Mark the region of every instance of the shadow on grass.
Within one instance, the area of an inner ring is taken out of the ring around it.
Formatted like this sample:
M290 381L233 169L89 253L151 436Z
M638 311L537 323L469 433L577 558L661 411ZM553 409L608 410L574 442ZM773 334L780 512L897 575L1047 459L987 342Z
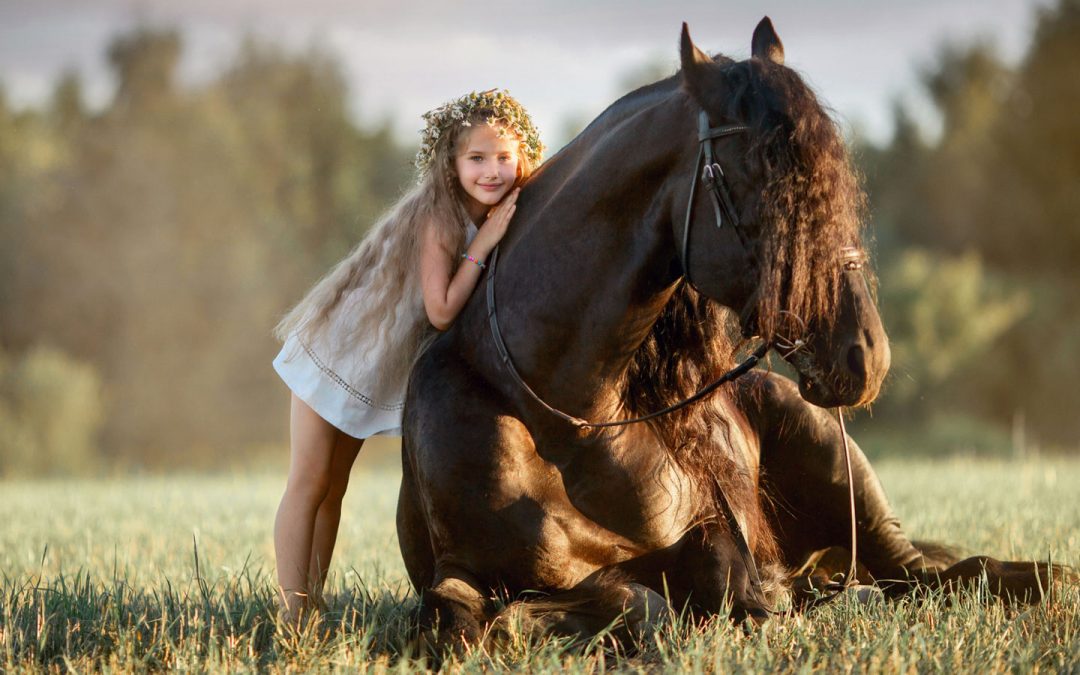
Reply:
M0 578L0 671L29 666L81 670L105 666L138 669L191 668L198 669L263 669L286 665L298 668L346 667L361 663L389 663L412 658L418 602L408 588L371 590L358 585L329 598L329 608L297 630L280 621L275 589L268 584L254 580L265 576L245 570L235 576L209 584L197 576L180 584L167 578L151 588L133 588L124 578L96 579L84 571L44 578Z
M208 585L195 577L179 585L165 579L152 588L134 589L121 577L97 581L82 571L49 578L0 579L0 671L65 670L325 671L423 671L435 665L416 653L418 601L408 588L343 587L327 598L327 609L297 631L279 621L275 593L264 574L244 572ZM517 635L497 649L469 645L440 664L447 671L599 672L613 668L624 671L679 670L724 672L730 670L844 669L859 663L878 663L885 670L923 670L950 663L993 663L1003 670L1043 668L1066 672L1078 667L1077 588L1073 585L1052 601L1016 608L987 600L985 589L974 588L950 599L939 593L920 594L889 603L833 603L809 614L778 616L755 631L745 632L721 615L699 623L680 616L629 653L603 635L583 646L565 638Z

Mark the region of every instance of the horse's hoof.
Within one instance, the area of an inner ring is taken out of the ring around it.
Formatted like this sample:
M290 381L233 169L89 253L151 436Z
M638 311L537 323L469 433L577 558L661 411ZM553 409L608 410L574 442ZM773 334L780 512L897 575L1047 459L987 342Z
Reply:
M884 601L884 592L876 586L859 584L847 587L840 593L852 601L861 605L868 605Z
M732 616L736 623L740 625L746 635L752 634L772 617L766 609L759 607L748 607L742 610L733 609Z

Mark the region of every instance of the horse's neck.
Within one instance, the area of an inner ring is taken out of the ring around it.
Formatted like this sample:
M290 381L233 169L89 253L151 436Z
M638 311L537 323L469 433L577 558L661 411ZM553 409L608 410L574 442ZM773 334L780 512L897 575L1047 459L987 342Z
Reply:
M586 147L573 148L541 173L517 216L498 266L497 297L499 320L511 355L526 381L549 402L579 416L608 415L619 405L617 387L631 358L648 333L671 294L677 275L672 268L674 247L670 224L670 207L662 184L677 158L668 141L679 133L656 123L665 111L655 106L620 121L618 127Z

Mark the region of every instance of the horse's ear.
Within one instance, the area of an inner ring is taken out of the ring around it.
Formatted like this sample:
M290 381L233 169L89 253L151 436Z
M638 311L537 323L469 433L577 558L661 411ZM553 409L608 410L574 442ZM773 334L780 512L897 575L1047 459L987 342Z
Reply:
M683 22L680 45L681 69L684 83L691 94L698 95L704 91L703 75L706 66L713 65L713 60L693 44L689 32L688 25Z
M784 49L782 43L775 30L769 17L765 16L759 23L753 32L751 55L762 60L767 60L779 65L784 65Z

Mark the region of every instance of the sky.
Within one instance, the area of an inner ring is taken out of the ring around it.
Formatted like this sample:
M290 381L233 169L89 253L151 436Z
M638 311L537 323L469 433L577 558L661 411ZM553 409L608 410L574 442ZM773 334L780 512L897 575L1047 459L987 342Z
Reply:
M1007 62L1021 59L1034 27L1036 10L1050 0L776 0L769 2L730 2L686 0L544 0L488 5L437 0L0 0L0 86L15 107L41 105L64 68L80 72L91 105L102 106L115 89L105 58L106 46L115 35L139 25L179 29L185 44L180 80L197 86L232 61L242 36L251 34L296 50L321 49L339 58L350 85L350 106L359 123L374 124L389 120L402 141L417 143L421 113L471 90L505 87L529 109L549 145L562 143L567 128L591 119L622 93L621 83L650 63L674 73L682 21L688 22L695 43L707 52L747 57L753 28L764 15L770 16L785 46L787 64L799 70L844 122L879 143L890 136L892 102L903 97L933 126L925 100L918 95L917 76L946 42L965 44L981 38L993 41Z

